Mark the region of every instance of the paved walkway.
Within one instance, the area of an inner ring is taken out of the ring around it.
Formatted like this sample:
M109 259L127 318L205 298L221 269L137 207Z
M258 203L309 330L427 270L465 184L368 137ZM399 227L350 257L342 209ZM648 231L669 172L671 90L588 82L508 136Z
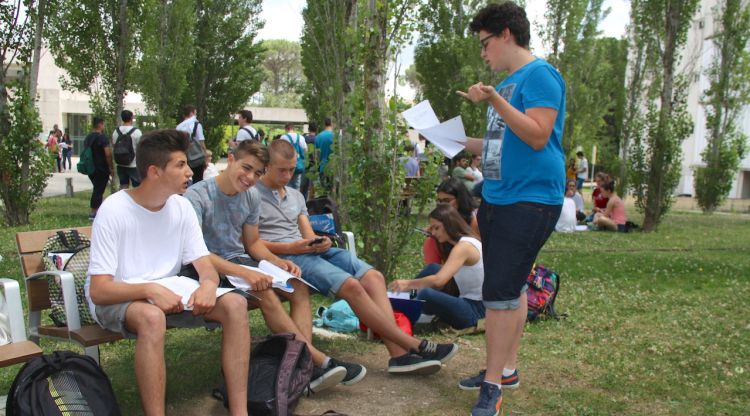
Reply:
M81 174L76 171L76 165L78 161L78 157L73 157L72 162L73 168L71 172L53 173L49 179L46 187L43 193L43 197L60 196L66 194L66 178L72 178L73 192L77 192L91 190L93 187L88 177L88 176ZM226 168L226 159L222 159L216 163L217 169L222 170Z

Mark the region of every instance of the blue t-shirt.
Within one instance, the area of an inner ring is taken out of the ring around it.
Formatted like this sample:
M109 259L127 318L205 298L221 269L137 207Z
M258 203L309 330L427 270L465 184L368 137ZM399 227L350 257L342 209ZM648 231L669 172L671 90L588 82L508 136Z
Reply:
M487 114L487 125L483 146L483 169L484 181L482 195L487 202L497 205L507 205L523 201L551 205L562 205L565 188L565 165L562 140L565 112L565 84L559 72L544 60L538 58L519 69L498 85L497 90L513 107L525 113L528 108L542 107L553 108L558 112L550 138L543 149L536 151L517 136L490 105Z
M329 160L330 155L332 152L332 148L334 137L333 132L329 130L325 130L316 136L315 143L315 147L319 149L320 153L320 166L319 170L322 174L324 172Z

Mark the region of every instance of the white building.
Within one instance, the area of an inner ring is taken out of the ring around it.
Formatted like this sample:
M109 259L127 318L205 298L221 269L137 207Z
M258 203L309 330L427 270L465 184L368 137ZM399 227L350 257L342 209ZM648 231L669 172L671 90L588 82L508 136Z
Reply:
M683 156L681 178L675 193L694 195L694 172L696 168L704 165L701 155L707 144L707 133L704 107L700 105L700 100L705 90L709 87L709 81L706 75L706 71L710 65L718 59L716 48L711 38L715 30L714 9L719 0L702 0L689 34L686 46L682 53L681 72L690 74L691 83L689 87L688 104L688 110L694 122L694 131L682 144ZM728 198L750 198L750 154L746 154L741 163L739 171L735 178ZM750 106L746 106L737 125L750 138ZM748 148L750 148L750 139L748 139Z

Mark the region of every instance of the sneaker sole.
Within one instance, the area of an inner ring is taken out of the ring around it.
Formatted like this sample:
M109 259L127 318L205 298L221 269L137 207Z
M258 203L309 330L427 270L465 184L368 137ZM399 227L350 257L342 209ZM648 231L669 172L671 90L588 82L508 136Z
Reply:
M340 384L344 385L345 386L350 386L355 384L359 382L366 376L367 372L366 368L363 365L361 373L357 375L357 376L350 380L346 381L342 380Z
M406 366L393 367L389 367L387 371L391 374L406 375L428 375L436 373L442 368L441 362L437 360L430 360Z
M468 391L475 391L480 390L480 387L473 387L475 386L469 387L465 386L459 383L458 382L458 386L461 390ZM504 385L503 387L505 387Z
M346 369L343 367L336 367L335 369L329 372L310 383L309 389L314 393L318 393L337 385L345 378L346 374Z
M520 382L516 382L518 383L508 384L502 384L502 388L505 389L516 389L520 387Z

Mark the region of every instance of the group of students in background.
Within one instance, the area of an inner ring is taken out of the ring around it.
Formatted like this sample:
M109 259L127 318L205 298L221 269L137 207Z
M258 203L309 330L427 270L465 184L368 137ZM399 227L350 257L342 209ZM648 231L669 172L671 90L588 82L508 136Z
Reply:
M63 133L55 124L53 128L49 133L45 147L50 155L55 161L53 167L53 171L59 173L72 171L72 159L73 143L68 133Z
M565 196L561 213L555 228L557 232L571 232L579 230L596 230L625 232L627 219L624 202L617 194L615 188L616 184L609 174L599 171L595 176L595 185L591 197L593 206L589 215L585 213L584 201L579 189L577 181L569 178L566 183Z

